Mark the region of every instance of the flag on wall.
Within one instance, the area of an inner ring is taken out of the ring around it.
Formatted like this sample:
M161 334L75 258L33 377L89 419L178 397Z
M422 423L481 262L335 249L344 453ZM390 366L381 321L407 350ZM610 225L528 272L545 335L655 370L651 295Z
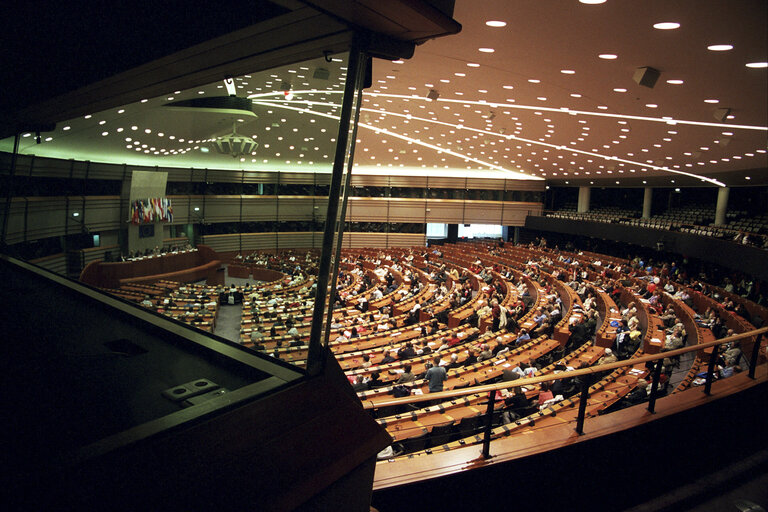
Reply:
M135 200L130 205L130 217L129 222L135 225L156 222L173 222L173 214L171 200L166 197L164 198L151 198Z

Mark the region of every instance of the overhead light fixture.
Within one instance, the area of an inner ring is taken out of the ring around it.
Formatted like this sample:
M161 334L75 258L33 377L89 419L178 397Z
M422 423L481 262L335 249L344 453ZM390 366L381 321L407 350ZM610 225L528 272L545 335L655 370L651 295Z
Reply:
M755 69L762 68L768 68L768 62L752 62L746 64L746 67Z
M221 137L217 137L213 142L213 147L219 153L229 155L236 158L250 154L257 149L258 143L250 137L243 135L237 134L236 129L236 123L233 123L233 132Z
M711 51L728 51L732 49L733 49L733 45L727 44L717 44L715 45L710 45L706 48Z
M504 27L508 24L507 23L503 21L493 20L486 21L486 26L497 28Z
M680 27L680 24L676 22L660 22L655 24L654 23L653 27L660 30L671 30L676 29Z

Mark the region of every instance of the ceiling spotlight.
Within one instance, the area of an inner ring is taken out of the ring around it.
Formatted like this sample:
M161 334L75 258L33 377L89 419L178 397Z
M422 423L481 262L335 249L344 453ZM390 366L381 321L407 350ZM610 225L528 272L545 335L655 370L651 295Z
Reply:
M233 132L221 137L217 137L213 142L213 147L219 154L227 154L235 158L250 154L257 149L258 143L250 137L236 133L236 124L233 123Z
M430 89L427 94L427 98L431 100L435 100L439 98L439 92L434 89Z
M661 30L671 30L676 29L680 27L680 24L676 22L661 22L653 25L654 28Z

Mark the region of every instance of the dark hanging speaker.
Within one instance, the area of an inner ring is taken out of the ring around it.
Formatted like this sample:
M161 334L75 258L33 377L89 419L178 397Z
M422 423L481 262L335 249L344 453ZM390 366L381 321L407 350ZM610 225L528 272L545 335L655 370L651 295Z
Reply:
M633 78L635 82L642 86L650 88L654 87L657 81L660 76L660 72L654 68L648 67L639 67L635 72Z

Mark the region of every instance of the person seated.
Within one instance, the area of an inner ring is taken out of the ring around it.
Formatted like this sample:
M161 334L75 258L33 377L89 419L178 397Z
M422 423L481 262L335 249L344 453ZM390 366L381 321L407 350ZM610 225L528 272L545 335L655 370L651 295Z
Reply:
M647 390L648 382L644 379L640 378L637 382L637 386L627 395L626 400L629 405L635 405L640 403L647 399Z
M468 356L464 362L463 366L466 367L474 364L478 362L478 350L473 347L469 349L469 351Z
M362 361L361 367L364 368L368 368L373 365L372 364L371 360L370 362L370 357L367 353L362 356L363 363Z
M403 373L401 374L395 384L402 384L414 381L416 378L412 371L412 367L409 363L403 366Z
M530 340L531 338L526 329L524 328L520 330L520 332L515 341L515 346L520 345Z
M379 372L373 372L371 375L369 380L367 381L368 389L374 389L385 385L385 383L381 380Z
M251 330L250 337L251 341L255 343L256 342L260 340L264 337L263 333L261 332L261 328L260 326L256 326Z
M406 342L405 346L398 351L398 356L400 360L410 359L416 356L416 353L411 342Z
M617 362L618 358L616 356L610 348L605 348L605 353L598 361L598 365L608 364L612 363Z
M490 359L494 356L492 352L487 344L483 343L480 347L480 352L477 358L478 363L479 362Z
M396 359L396 353L394 350L386 353L386 354L379 363L380 365L387 364L394 362Z
M445 366L446 370L449 370L459 368L462 366L458 361L458 355L457 353L453 353L450 358L450 362L446 365Z

